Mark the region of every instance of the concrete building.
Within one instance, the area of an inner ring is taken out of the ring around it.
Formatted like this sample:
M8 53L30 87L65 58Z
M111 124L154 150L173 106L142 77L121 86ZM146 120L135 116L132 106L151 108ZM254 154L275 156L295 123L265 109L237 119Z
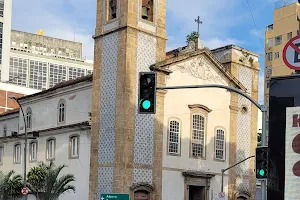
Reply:
M215 83L235 87L248 92L254 99L258 100L258 54L236 46L231 45L212 50L201 48L195 51L195 44L191 44L181 52L177 50L166 59L166 0L155 1L139 0L130 0L123 2L117 0L107 1L97 0L97 16L95 33L94 37L95 43L93 91L92 125L90 171L90 200L98 200L101 193L125 193L130 194L132 200L148 200L152 199L161 200L187 200L202 199L207 200L215 198L220 190L221 169L254 154L257 142L257 108L245 99L231 92L221 89L213 89L170 91L158 90L156 100L156 115L144 115L138 114L138 82L139 72L149 71L153 70L157 72L157 86L202 84ZM226 173L224 190L226 194L226 199L255 199L256 184L254 173L254 161L253 159Z
M265 36L265 68L264 72L265 77L264 92L264 101L267 102L269 101L269 81L272 76L278 76L289 75L295 71L285 66L283 61L282 56L283 49L288 40L294 37L298 34L299 27L299 22L300 18L298 16L300 13L300 6L299 1L295 0L291 0L287 1L281 0L276 3L274 12L273 23L266 27Z
M0 0L0 69L1 71L0 76L0 80L2 80L1 76L5 75L2 73L3 69L8 69L10 56L9 58L10 46L11 29L12 17L12 0Z
M1 81L39 90L44 90L52 87L56 84L65 81L78 78L92 73L93 64L82 58L82 43L53 38L42 35L35 34L12 30L11 33L11 43L9 55L10 58L9 67L3 67L2 72Z
M48 163L52 159L56 165L66 164L68 167L62 171L62 174L67 173L75 174L76 181L72 183L76 188L76 193L68 193L60 197L60 200L77 200L88 199L89 186L90 138L90 113L91 109L92 79L92 75L61 83L50 89L30 95L19 98L19 101L25 113L28 136L32 136L35 131L39 132L39 138L28 140L28 156L26 161L28 170L40 161ZM16 173L23 175L24 165L24 161L23 157L24 153L24 139L18 138L24 136L25 125L21 110L14 109L0 115L0 171L7 172L14 169ZM18 132L18 137L12 137L12 131ZM35 198L28 198L30 200Z

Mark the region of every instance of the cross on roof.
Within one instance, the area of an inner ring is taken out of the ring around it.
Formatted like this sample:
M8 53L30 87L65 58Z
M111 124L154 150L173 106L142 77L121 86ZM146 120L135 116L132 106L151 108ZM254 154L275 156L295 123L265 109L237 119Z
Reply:
M198 25L197 34L198 32L198 38L199 36L200 31L199 33L200 24L204 23L200 20L200 16L198 16L196 20L195 18L195 21Z

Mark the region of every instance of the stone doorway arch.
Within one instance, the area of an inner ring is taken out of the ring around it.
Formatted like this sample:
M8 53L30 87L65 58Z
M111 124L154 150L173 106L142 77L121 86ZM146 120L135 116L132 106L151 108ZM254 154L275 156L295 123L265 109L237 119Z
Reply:
M236 192L235 196L235 200L250 200L251 198L251 194L249 192L245 191L239 191L237 192Z
M153 186L150 185L146 183L138 183L140 184L136 184L131 187L131 196L133 196L133 200L153 200L153 193L154 189Z

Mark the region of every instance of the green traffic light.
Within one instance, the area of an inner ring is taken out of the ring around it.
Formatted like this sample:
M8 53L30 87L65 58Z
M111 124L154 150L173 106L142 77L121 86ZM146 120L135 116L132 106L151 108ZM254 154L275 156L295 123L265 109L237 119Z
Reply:
M259 169L259 174L260 176L264 176L265 174L265 172L262 168L260 171Z
M151 102L148 100L146 100L142 102L142 107L145 109L149 109L151 105Z

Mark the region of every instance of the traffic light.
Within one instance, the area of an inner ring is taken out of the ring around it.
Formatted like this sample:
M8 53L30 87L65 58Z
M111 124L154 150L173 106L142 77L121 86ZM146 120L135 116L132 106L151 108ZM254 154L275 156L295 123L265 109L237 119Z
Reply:
M156 73L154 72L140 72L139 75L139 87L138 106L138 113L141 114L155 114L156 106L155 107L156 101Z
M256 178L259 180L267 179L268 173L268 147L264 146L265 147L257 147L256 150Z

